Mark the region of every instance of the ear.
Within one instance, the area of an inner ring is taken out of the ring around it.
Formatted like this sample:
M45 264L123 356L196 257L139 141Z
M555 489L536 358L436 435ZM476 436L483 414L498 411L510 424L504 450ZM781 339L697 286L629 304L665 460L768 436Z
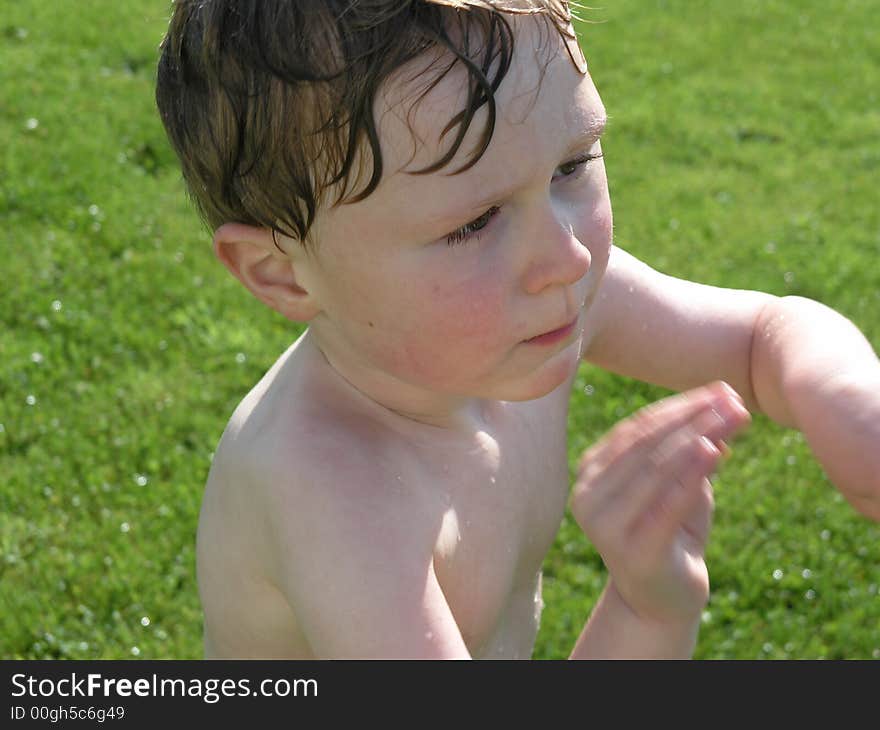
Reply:
M215 255L234 276L259 300L289 319L301 322L309 321L321 310L311 292L301 284L306 272L301 271L298 277L291 259L276 246L271 229L236 223L226 223L215 231L213 242ZM302 261L298 266L303 267Z

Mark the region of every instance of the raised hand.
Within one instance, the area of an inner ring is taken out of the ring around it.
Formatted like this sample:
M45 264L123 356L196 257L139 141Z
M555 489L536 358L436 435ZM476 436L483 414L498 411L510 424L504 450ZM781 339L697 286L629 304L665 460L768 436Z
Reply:
M720 381L654 403L618 424L583 455L571 502L573 516L602 556L614 587L631 610L642 619L660 622L688 621L699 615L709 597L709 581L704 556L714 505L713 491L708 478L716 469L729 437L751 420L737 393Z

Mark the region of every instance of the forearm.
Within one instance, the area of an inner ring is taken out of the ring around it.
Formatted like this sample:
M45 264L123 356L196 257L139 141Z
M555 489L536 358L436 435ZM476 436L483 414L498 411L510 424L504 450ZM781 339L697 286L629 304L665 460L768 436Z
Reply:
M683 620L679 625L661 624L645 620L635 614L620 596L610 578L603 592L570 655L570 659L687 659L692 656L696 643L699 627L699 616Z
M761 411L782 425L807 431L827 409L828 389L846 373L861 373L880 380L880 363L870 343L853 323L830 308L815 301L799 297L785 297L774 300L764 308L754 327L750 364L752 389Z

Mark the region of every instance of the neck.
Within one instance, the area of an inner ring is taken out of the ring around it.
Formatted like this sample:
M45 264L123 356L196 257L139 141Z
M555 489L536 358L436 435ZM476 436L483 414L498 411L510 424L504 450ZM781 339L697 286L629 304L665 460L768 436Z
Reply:
M323 361L325 368L337 382L338 387L390 425L404 425L411 435L413 427L424 430L426 436L435 437L440 435L469 436L487 429L502 406L502 402L423 390L397 380L385 373L350 367L345 359L338 357L329 349L323 346L319 339L309 329L304 336L302 344Z

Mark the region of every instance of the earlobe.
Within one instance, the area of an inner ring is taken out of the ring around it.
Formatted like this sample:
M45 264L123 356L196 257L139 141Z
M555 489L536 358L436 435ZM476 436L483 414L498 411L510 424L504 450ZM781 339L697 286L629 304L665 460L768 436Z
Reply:
M295 271L291 259L278 248L270 229L235 223L226 223L215 231L213 243L215 254L227 269L256 297L268 306L289 319L301 322L310 321L320 310L311 292L303 284L305 271Z

